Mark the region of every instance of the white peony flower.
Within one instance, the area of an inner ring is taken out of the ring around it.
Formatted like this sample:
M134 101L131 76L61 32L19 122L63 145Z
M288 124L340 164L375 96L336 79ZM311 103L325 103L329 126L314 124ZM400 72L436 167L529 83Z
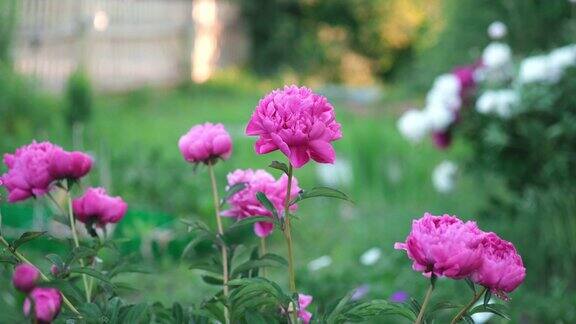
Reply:
M339 186L346 186L350 185L353 179L353 173L352 168L350 164L347 160L343 158L339 158L333 164L329 164L323 163L317 164L316 171L321 183L325 185L334 187Z
M432 175L432 179L433 185L436 190L441 193L446 193L450 192L455 189L456 180L458 169L457 165L453 162L449 161L444 161L435 167Z
M526 58L521 62L518 78L519 82L523 84L535 82L552 82L555 77L551 67L549 56L545 55L539 55Z
M425 114L426 113L430 129L433 131L442 131L447 129L455 120L456 116L454 112L446 106L438 104L433 104L427 106L424 110Z
M519 101L519 97L516 91L511 89L504 89L502 90L489 90L484 92L478 99L476 103L476 109L479 113L486 114L495 114L503 118L509 118L514 112L514 110Z
M460 82L456 76L452 74L444 74L437 77L432 87L429 91L426 98L427 105L442 105L449 109L454 110L459 110L461 103L460 93L461 87Z
M576 65L576 45L568 45L554 50L548 55L551 72L550 77L551 81L558 81L562 76L566 68Z
M360 258L360 263L367 266L374 265L381 257L382 253L380 248L374 247L373 247L362 254Z
M308 267L309 271L317 271L323 268L330 266L332 263L332 259L329 255L325 255L313 260L308 263Z
M482 56L482 61L485 66L490 69L502 69L511 63L512 55L512 51L508 45L500 42L491 42L484 50Z
M489 37L495 40L503 38L507 35L507 26L503 23L499 21L494 21L496 22L491 23L488 28L488 33Z
M414 143L421 141L425 136L427 136L430 130L430 125L427 114L425 112L413 109L407 111L402 115L398 121L397 126L401 134L410 141Z

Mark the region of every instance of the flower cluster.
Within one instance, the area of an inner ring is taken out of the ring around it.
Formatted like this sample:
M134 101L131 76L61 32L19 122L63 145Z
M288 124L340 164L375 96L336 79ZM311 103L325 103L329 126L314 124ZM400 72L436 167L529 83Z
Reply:
M256 196L258 192L264 193L281 215L284 213L284 206L288 183L287 175L283 175L277 180L267 172L263 170L237 170L227 175L228 185L230 187L241 183L245 184L245 188L232 196L228 201L231 208L222 212L221 216L232 217L238 220L254 216L260 216L273 217L272 213L265 208L259 201ZM273 231L274 225L272 222L257 222L254 226L255 233L260 237L266 237ZM291 194L290 199L295 198L300 190L297 179L293 177L291 187ZM290 206L290 211L293 212L297 209L297 204Z
M413 261L414 270L422 272L426 275L443 276L454 279L469 278L475 282L486 287L505 299L506 293L511 292L523 282L525 275L525 270L521 258L512 244L499 238L496 234L483 232L477 226L475 222L465 222L455 217L447 215L437 216L427 213L421 218L412 222L412 229L405 242L395 244L396 249L406 250L409 258Z
M340 139L342 136L340 123L336 123L334 109L325 97L314 93L306 87L298 87L293 85L272 91L260 101L247 126L246 135L259 137L255 145L256 152L261 155L277 150L286 155L294 167L299 168L306 164L311 159L320 163L333 163L335 159L335 152L330 142Z
M8 202L17 202L28 198L41 196L47 193L50 189L51 184L55 181L67 179L75 180L81 178L89 172L92 166L92 159L87 154L80 152L68 152L57 146L49 142L44 142L38 143L34 141L31 144L18 148L14 154L4 154L4 163L8 167L8 171L0 177L3 186L9 191Z
M82 197L80 197L73 200L72 204L75 218L80 221L87 224L92 223L102 227L110 223L117 223L123 218L127 210L127 205L121 197L113 197L109 196L104 188L88 188Z
M37 284L40 278L40 272L32 265L23 263L16 266L13 274L12 281L15 288L28 295L24 302L23 311L26 316L30 316L33 309L34 319L39 323L51 323L59 313L61 308L62 300L61 292L57 288L39 287Z

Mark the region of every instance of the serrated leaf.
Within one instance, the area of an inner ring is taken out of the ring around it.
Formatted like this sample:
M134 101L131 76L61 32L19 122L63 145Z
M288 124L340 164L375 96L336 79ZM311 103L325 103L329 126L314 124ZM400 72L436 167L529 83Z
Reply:
M292 200L290 204L292 205L306 199L318 197L323 197L339 199L351 202L353 201L344 193L338 190L327 187L316 187L309 190L302 190L295 199Z
M258 200L266 209L272 213L275 219L279 219L278 213L274 205L273 204L263 192L257 192L256 196Z
M241 191L245 189L248 183L242 182L241 183L237 183L227 188L225 194L221 199L220 206L222 207L232 196Z
M271 168L279 170L287 174L289 173L289 168L285 163L277 161L272 161L270 165L268 166Z
M46 231L29 231L24 233L17 239L11 244L12 248L15 250L22 245L40 237L47 233Z

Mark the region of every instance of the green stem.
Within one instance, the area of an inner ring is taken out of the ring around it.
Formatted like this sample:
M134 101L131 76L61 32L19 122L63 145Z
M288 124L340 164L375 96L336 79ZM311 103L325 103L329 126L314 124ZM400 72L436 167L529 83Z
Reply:
M80 247L78 235L76 230L75 221L73 213L71 193L71 186L69 182L66 191L67 196L68 212L70 227L72 234L75 247L78 248ZM87 302L91 302L91 293L88 282L88 278L86 274L82 274L82 279L85 291L86 298ZM80 257L79 261L82 268L86 267L85 266L84 260Z
M7 251L8 251L21 262L28 264L32 266L37 269L43 281L50 281L50 279L35 265L31 262L23 255L17 251L13 249L3 236L0 235L0 241L5 247ZM75 307L65 295L61 291L60 293L64 302L71 311L77 315L80 315L79 311Z
M422 306L415 322L415 324L421 324L423 320L428 303L429 305L430 298L434 289L434 285L433 280L432 280L428 289L425 296Z
M451 324L454 324L458 322L468 311L479 299L486 291L487 289L488 288L484 287L483 288L479 293L475 293L471 301L459 312L458 312L456 316L452 319Z
M211 182L213 197L218 233L219 237L223 240L223 227L219 208L220 202L212 162L208 162L208 166ZM225 300L228 295L228 262L227 249L225 245L222 245L221 248L222 259L223 273L223 293ZM230 323L228 311L227 307L225 305L224 312L225 320L226 324Z
M288 178L287 191L285 199L284 208L284 224L283 231L287 246L288 262L289 284L289 288L292 293L297 293L295 278L294 265L293 246L291 234L290 212L289 211L291 195L291 190L293 174L293 168L292 164L288 161ZM292 314L294 319L294 323L297 323L297 317L298 307L294 305Z
M267 252L266 243L266 239L265 237L261 237L260 240L261 257L265 255ZM262 267L262 277L264 277L264 279L267 275L267 272L266 267Z

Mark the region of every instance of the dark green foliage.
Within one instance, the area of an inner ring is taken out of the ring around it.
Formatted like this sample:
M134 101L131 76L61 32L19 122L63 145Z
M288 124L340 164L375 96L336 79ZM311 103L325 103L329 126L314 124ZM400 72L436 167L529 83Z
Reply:
M89 120L94 103L92 86L87 73L85 72L83 68L78 68L75 72L70 75L67 85L66 92L66 116L65 116L67 124L71 127L77 123L85 123Z

